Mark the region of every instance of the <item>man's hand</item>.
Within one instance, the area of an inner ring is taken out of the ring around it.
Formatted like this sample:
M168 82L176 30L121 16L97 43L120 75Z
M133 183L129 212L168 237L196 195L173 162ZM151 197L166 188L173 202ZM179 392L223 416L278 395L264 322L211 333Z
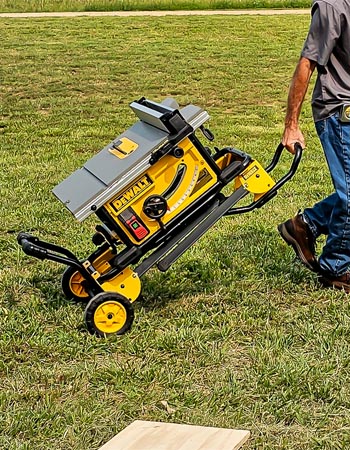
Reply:
M295 143L299 143L304 150L305 146L305 140L303 135L299 127L293 128L289 127L285 127L285 128L282 139L282 143L285 147L291 154L295 154Z

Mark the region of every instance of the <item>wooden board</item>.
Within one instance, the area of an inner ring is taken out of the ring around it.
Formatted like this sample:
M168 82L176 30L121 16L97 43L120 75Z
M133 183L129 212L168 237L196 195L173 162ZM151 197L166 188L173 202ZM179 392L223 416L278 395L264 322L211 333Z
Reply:
M250 432L246 430L239 430L218 428L179 424L144 421L135 421L99 449L102 450L234 450L238 449L246 442L250 435Z

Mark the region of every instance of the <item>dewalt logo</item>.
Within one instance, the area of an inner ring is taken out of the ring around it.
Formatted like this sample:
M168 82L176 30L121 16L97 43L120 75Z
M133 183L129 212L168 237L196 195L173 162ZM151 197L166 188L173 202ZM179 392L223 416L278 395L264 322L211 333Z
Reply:
M150 177L146 174L139 179L131 186L115 198L111 203L113 207L117 212L119 211L142 193L150 186L154 183L153 182Z

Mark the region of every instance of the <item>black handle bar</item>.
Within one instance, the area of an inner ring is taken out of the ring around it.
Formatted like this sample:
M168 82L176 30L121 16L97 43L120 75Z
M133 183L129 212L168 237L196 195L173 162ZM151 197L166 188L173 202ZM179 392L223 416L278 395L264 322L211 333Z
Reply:
M47 259L56 262L70 266L80 272L84 279L84 286L87 292L92 296L103 291L101 286L91 273L90 268L93 269L93 267L86 268L82 262L71 252L66 248L44 241L28 233L22 232L17 235L17 241L27 255L43 260Z
M303 150L301 145L297 142L294 146L295 153L289 170L281 179L277 181L275 185L258 200L254 202L249 205L241 207L232 208L224 215L231 215L241 213L249 212L254 209L262 207L265 203L275 196L280 188L282 186L289 180L293 177L297 170L301 159ZM283 151L285 147L281 142L277 147L271 162L264 170L269 173L275 168L279 161Z
M289 179L294 175L297 169L301 159L303 150L300 144L301 143L296 142L294 145L294 149L295 151L293 160L290 169L286 175L279 181L283 180L286 176ZM270 172L274 169L279 161L280 158L285 147L281 142L277 147L272 160L270 164L265 168L265 171L269 173Z
M80 262L74 254L68 250L60 246L40 240L40 239L28 233L24 232L20 232L17 237L17 241L27 255L34 257L41 260L48 259L65 264L72 266L80 270L81 266Z

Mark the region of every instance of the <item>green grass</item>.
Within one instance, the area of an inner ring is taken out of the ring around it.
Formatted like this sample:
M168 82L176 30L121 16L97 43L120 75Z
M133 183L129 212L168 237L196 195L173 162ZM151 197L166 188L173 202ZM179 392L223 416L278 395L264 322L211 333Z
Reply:
M192 102L208 109L217 147L232 145L247 152L266 165L280 139L289 81L308 26L308 17L206 17L1 20L2 52L0 118L1 165L0 248L0 449L96 449L135 419L250 429L253 435L246 449L345 449L349 447L349 414L350 306L345 293L321 289L314 276L295 261L292 251L280 240L275 226L305 205L310 205L332 191L321 149L313 128L308 98L301 118L308 145L298 172L273 200L252 214L223 219L164 274L152 269L142 278L143 300L135 303L136 316L132 331L119 339L105 340L89 336L83 324L83 306L66 301L59 290L63 266L26 257L17 246L16 235L21 230L31 231L45 239L64 245L83 258L92 251L93 218L79 224L52 195L50 190L136 120L127 104L144 95L156 101L171 95L182 105ZM291 158L286 154L275 174L277 178L288 169ZM162 402L166 401L174 411L165 409Z
M195 0L102 0L47 0L49 1L37 0L24 1L22 0L0 0L0 12L14 12L69 11L110 11L115 10L119 11L156 10L182 10L233 9L256 8L310 8L310 1L306 0Z

